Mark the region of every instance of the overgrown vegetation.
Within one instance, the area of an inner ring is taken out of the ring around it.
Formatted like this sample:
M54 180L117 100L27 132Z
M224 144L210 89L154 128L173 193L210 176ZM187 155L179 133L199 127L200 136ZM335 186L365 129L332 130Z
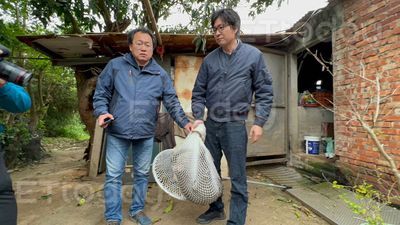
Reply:
M14 124L11 126L5 127L3 126L4 132L0 133L0 142L5 152L5 159L8 164L8 167L11 168L21 163L25 163L28 161L27 154L23 149L25 145L29 143L32 138L28 128L27 122L27 118L21 115L15 116L3 113L2 117L0 120L0 124Z
M89 139L89 134L85 131L85 127L83 123L81 122L78 114L76 113L75 113L65 118L61 118L48 116L45 122L46 131L45 136L48 137L64 137L69 138L80 141L87 140Z
M25 45L16 39L16 36L27 34L40 34L49 33L42 27L38 26L27 28L23 18L28 15L20 11L18 15L10 12L8 14L11 18L16 17L15 21L9 22L0 19L0 43L8 47L12 52L12 56L4 59L23 67L33 73L33 78L26 88L31 96L32 102L32 108L28 112L20 114L12 114L4 111L0 111L0 124L3 124L4 130L0 136L0 140L6 152L5 157L8 168L12 168L19 165L29 163L38 160L44 155L41 145L41 140L44 135L66 137L78 140L88 139L88 133L84 130L84 126L80 121L78 113L78 104L76 83L73 70L69 68L57 67L52 66L51 62L48 58ZM3 6L0 1L0 6ZM28 58L31 60L24 60Z
M362 220L364 225L388 225L382 217L382 209L387 205L391 204L391 198L390 194L384 194L374 188L374 186L365 182L355 185L351 187L338 184L335 180L332 185L334 189L341 190L351 190L350 194L344 192L339 196L346 204L352 211L352 212L361 217L360 220Z

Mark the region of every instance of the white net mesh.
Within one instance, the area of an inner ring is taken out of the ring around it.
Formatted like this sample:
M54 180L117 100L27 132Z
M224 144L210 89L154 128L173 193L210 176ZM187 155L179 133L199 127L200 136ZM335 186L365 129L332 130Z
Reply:
M177 146L173 149L164 150L157 155L153 162L153 174L158 185L171 196L180 200L188 200L198 204L209 204L217 199L222 194L222 187L221 180L215 167L213 162L213 158L204 144L202 138L205 137L205 129L204 125L199 125L194 132L190 133L181 145Z

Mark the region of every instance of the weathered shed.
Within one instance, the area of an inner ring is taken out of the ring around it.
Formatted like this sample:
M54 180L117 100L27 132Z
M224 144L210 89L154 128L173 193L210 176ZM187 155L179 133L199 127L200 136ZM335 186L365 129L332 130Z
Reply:
M91 99L96 82L97 76L108 61L113 58L129 51L126 34L118 33L103 33L99 34L65 35L22 36L18 39L50 57L54 65L74 67L78 84L78 92L80 104L80 114L93 138L95 131L102 132L95 125L95 119L92 115L92 108ZM274 80L275 98L273 108L270 119L264 127L265 134L264 138L255 144L249 144L248 159L248 164L272 163L277 162L286 162L288 158L287 125L287 74L286 55L282 50L288 42L281 42L288 34L271 34L269 35L241 35L241 40L257 47L264 53L266 61ZM195 35L173 34L161 34L165 54L161 57L155 56L167 71L171 73L178 96L185 111L189 113L191 109L190 105L191 93L204 53L195 53L195 46L193 42ZM212 36L206 36L206 53L217 47ZM91 139L92 146L98 153L101 148L102 138L98 136L96 140ZM91 174L95 175L97 170L93 172L93 168L97 168L100 155L94 158L91 154ZM248 126L252 126L253 118L253 110L249 117ZM263 47L268 44L277 44L274 49Z

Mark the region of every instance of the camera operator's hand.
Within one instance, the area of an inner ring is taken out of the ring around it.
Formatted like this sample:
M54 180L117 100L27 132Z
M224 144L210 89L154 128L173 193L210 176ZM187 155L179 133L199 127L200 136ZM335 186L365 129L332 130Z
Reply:
M0 78L0 88L4 86L5 85L7 81L4 80Z
M107 114L100 115L98 118L98 123L100 127L105 128L109 125L109 123L105 123L105 120L108 118L112 118L110 119L114 120L114 118L112 114L106 113Z

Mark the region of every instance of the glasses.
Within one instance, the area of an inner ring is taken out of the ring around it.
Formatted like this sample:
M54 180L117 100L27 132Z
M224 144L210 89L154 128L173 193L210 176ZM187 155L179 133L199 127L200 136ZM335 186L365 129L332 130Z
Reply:
M139 48L143 47L151 49L149 48L153 48L152 44L150 43L146 43L148 42L144 43L146 42L135 42L134 45Z
M222 24L217 27L212 27L212 33L214 33L215 34L218 30L220 33L223 32L224 29L228 26L230 25L228 24Z

